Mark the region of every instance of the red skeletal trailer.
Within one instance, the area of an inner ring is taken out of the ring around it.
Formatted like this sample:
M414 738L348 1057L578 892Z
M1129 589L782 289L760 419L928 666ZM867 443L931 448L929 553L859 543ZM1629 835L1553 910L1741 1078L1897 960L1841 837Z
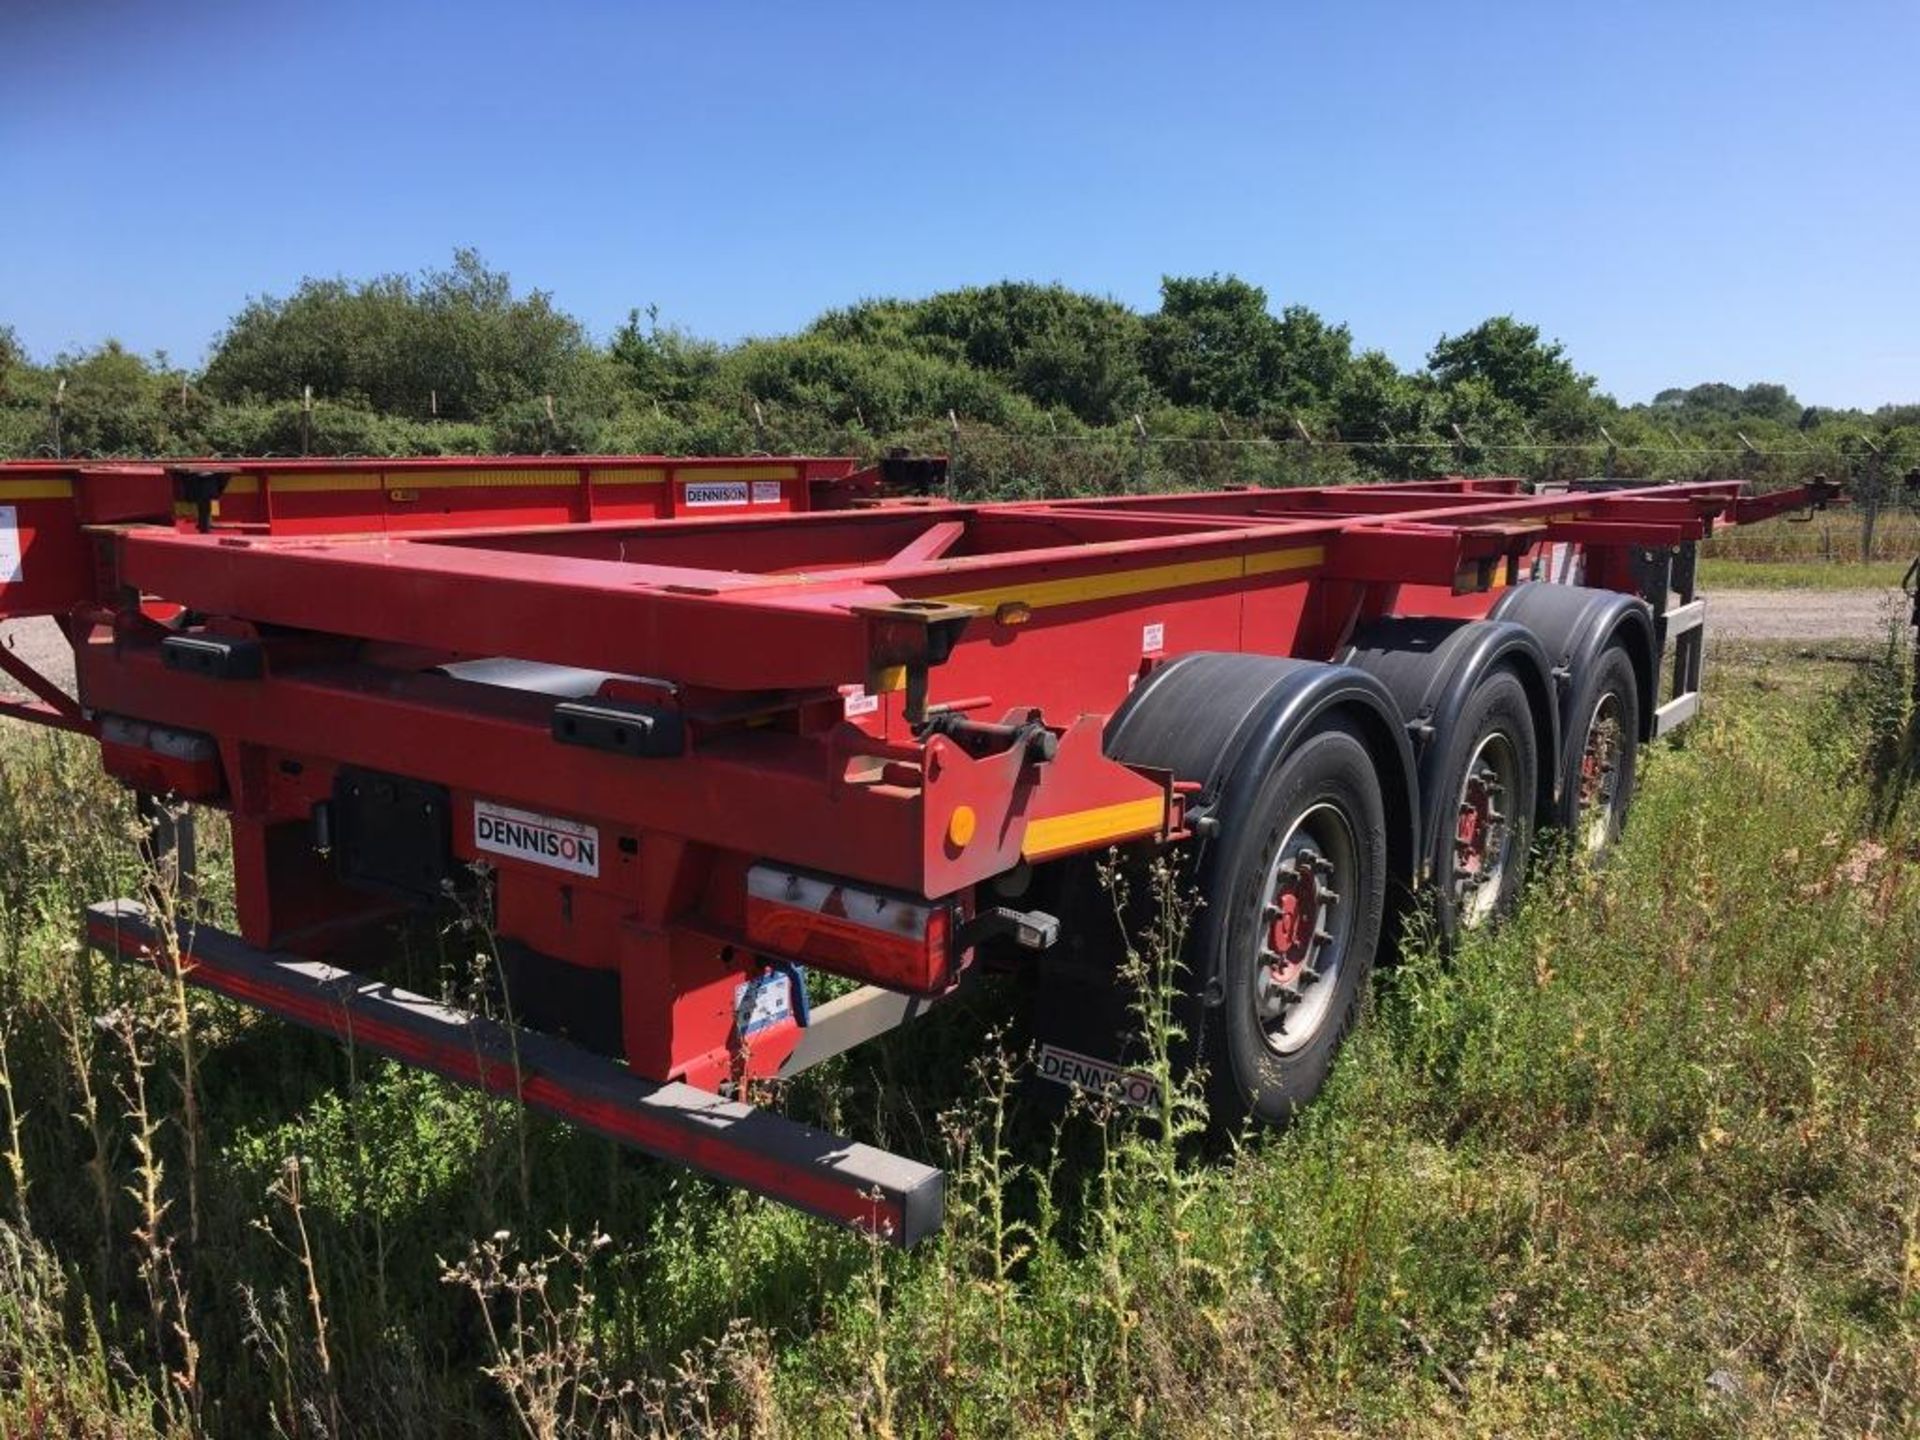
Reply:
M1140 1096L1103 898L1088 894L1095 856L1181 846L1202 899L1186 957L1195 1042L1220 1114L1281 1121L1319 1088L1403 897L1429 890L1447 934L1490 921L1513 899L1536 826L1603 846L1625 816L1636 750L1696 711L1705 602L1693 595L1694 548L1713 528L1827 503L1825 484L1753 497L1739 482L1541 489L1498 478L973 505L945 501L940 462L803 458L517 458L0 464L0 616L53 615L75 650L75 698L0 649L0 666L33 694L0 712L96 736L108 771L142 792L219 807L231 815L239 935L193 930L183 952L194 982L906 1245L940 1223L940 1172L742 1104L744 1082L790 1075L923 1012L985 964L1038 966L1040 1075ZM463 891L484 866L517 1033L332 965L375 925ZM167 955L138 906L116 901L90 913L93 942L131 958ZM863 983L816 1009L805 994L812 968Z

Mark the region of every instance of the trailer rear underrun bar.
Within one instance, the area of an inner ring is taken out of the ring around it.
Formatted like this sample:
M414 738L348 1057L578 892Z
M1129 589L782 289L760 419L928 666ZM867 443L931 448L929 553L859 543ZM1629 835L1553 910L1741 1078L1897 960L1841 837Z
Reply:
M1108 915L1088 895L1093 856L1180 846L1205 903L1187 957L1197 1050L1220 1114L1282 1120L1318 1087L1398 907L1431 894L1446 934L1496 919L1518 885L1536 826L1603 846L1624 817L1637 745L1685 721L1698 705L1703 602L1693 594L1693 547L1713 529L1826 503L1825 485L1753 497L1736 482L1532 493L1508 478L962 506L939 498L940 462L767 457L0 465L0 616L54 615L76 652L75 698L0 650L0 666L33 693L0 713L95 736L108 771L140 791L223 808L232 819L238 936L200 930L168 945L125 903L94 910L89 937L112 953L183 967L194 982L904 1244L939 1224L939 1172L804 1129L736 1098L918 1015L980 967L1038 966L1040 1074L1137 1095ZM478 894L488 906L517 1034L330 965L399 914ZM808 973L848 976L861 988L814 1008Z

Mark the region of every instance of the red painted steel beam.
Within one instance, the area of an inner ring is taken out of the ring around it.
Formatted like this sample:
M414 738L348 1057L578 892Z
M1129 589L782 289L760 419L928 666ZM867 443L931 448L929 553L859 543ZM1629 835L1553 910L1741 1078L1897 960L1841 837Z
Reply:
M813 687L858 681L868 669L873 625L845 607L894 600L888 591L854 583L786 596L766 592L764 578L412 542L299 543L126 530L117 537L119 581L211 615L485 656L497 655L666 677L681 683L736 689ZM761 595L737 594L760 586Z
M944 1175L937 1169L681 1083L656 1083L565 1041L465 1012L329 964L253 949L230 934L202 925L182 926L175 949L183 979L362 1049L432 1072L466 1086L506 1097L614 1140L906 1248L940 1228L944 1202ZM166 971L171 963L143 906L124 900L93 905L87 915L88 942L111 956Z
M319 757L439 783L452 789L551 813L615 819L636 834L651 830L803 865L820 863L823 836L841 846L851 873L904 889L918 889L924 877L921 805L865 787L833 785L828 747L777 734L748 734L669 761L647 761L553 741L549 728L552 698L471 685L439 675L383 673L364 666L331 667L252 682L218 682L162 668L152 651L98 647L80 652L80 679L89 704L98 711L147 719L301 756Z

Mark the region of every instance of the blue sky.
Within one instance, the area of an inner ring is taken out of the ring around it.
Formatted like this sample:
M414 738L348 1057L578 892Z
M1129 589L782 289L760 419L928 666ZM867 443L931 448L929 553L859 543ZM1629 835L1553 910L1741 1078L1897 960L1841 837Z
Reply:
M193 364L248 294L285 292L307 274L360 276L441 264L464 243L607 334L636 305L715 338L786 331L833 304L1013 277L1057 281L1153 309L1161 274L1233 272L1350 325L1357 342L1416 365L1437 336L1507 311L1540 325L1624 401L1705 379L1786 381L1809 403L1920 401L1920 4L1389 5L879 4L277 3L273 0L0 0L0 315L38 357L110 337Z

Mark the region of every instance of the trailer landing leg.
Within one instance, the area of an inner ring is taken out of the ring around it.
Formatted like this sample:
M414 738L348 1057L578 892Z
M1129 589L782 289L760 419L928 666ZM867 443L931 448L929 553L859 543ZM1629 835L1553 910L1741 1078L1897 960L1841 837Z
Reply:
M622 1143L906 1248L940 1227L945 1175L938 1169L827 1133L683 1083L656 1083L565 1041L481 1017L325 963L257 950L225 931L183 926L178 951L187 982L234 998L359 1047L530 1106ZM88 908L88 942L116 958L164 967L167 962L144 906L124 899Z

